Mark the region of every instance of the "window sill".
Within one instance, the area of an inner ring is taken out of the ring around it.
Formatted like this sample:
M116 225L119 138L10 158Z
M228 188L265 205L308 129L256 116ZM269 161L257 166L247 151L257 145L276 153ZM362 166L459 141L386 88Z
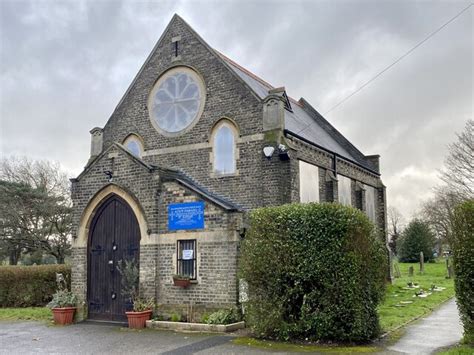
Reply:
M240 175L238 170L237 170L233 173L229 173L225 174L219 173L211 172L210 177L213 178L223 178L232 177L236 177Z

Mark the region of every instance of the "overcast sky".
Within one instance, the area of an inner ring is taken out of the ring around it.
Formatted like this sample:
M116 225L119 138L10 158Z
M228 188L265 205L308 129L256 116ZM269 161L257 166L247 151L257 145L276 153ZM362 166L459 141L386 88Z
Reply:
M0 135L2 155L25 155L33 158L59 161L72 177L78 175L88 159L90 146L89 129L104 125L174 13L178 13L212 46L275 86L285 86L289 95L297 99L304 96L319 112L324 113L466 7L470 1L222 1L22 1L0 0ZM395 206L408 218L439 182L437 169L441 167L447 151L447 144L455 140L455 132L460 132L469 118L473 118L473 6L458 18L363 90L326 115L327 119L365 154L381 154L382 179L387 187L389 205Z

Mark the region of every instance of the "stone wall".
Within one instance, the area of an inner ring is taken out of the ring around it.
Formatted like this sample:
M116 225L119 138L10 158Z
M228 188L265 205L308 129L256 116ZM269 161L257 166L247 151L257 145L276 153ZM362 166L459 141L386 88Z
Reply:
M100 203L112 193L118 194L129 203L137 216L141 230L140 253L140 290L144 296L156 298L157 302L170 312L181 311L190 307L194 316L202 315L206 310L232 306L237 303L237 253L242 225L242 213L235 211L229 211L173 180L164 180L160 173L141 163L117 146L112 146L88 166L85 172L73 181L74 233L72 259L72 289L79 297L79 307L76 320L81 320L87 317L87 261L88 225ZM176 231L170 232L167 225L169 204L198 201L205 201L205 230ZM197 280L187 290L173 285L172 276L177 271L177 242L181 239L195 239L197 243ZM104 173L107 169L113 172L112 183Z
M262 206L262 192L256 182L262 179L262 169L261 134L263 129L262 118L262 103L242 81L223 62L217 54L200 40L199 36L190 29L181 19L176 17L163 35L158 45L134 81L105 126L103 136L105 150L114 142L121 142L132 132L138 134L143 140L147 155L143 158L149 163L164 167L179 169L191 176L197 183L222 196L228 197L244 208L253 208ZM168 69L180 65L188 66L196 70L202 78L207 89L204 111L192 130L175 137L167 137L160 134L151 123L147 107L148 96L158 78ZM237 145L239 156L237 163L238 175L215 177L211 176L210 143L211 128L221 119L227 117L236 123L240 136ZM179 46L179 61L174 56L174 50L171 44L174 37L180 37Z
M299 168L298 159L319 167L319 178L320 202L333 201L338 201L338 189L337 182L330 177L336 177L334 173L340 174L345 176L351 178L351 200L352 206L365 211L365 198L364 193L359 191L358 184L363 184L371 186L376 189L376 224L380 230L385 242L386 234L386 207L385 188L379 176L350 162L340 158L296 138L290 138L292 148L290 154L292 158L291 167L291 177L289 181L291 185L291 202L299 202Z
M237 251L241 239L239 234L242 224L242 214L234 212L230 213L217 206L206 202L205 209L205 230L174 231L167 231L167 211L166 207L160 215L157 263L157 297L160 313L166 317L173 313L179 313L186 317L198 317L210 310L234 306L237 302ZM172 276L177 273L177 244L179 240L188 240L190 239L196 240L197 278L187 289L174 286ZM163 186L160 203L163 207L170 203L193 202L201 199L175 182L165 182Z

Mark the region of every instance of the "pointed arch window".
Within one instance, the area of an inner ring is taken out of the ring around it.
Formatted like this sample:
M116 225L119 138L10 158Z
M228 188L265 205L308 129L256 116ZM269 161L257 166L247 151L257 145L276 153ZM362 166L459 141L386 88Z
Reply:
M236 160L237 152L236 147L237 129L229 120L223 120L215 126L212 134L213 160L213 173L221 175L236 173Z
M141 158L144 150L142 141L137 135L133 134L131 134L124 140L123 145L135 156L139 158Z

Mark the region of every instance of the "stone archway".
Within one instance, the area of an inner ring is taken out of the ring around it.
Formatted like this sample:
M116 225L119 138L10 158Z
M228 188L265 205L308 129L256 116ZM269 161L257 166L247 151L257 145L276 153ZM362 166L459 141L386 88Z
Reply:
M122 321L126 319L125 312L131 310L132 305L126 296L122 294L122 284L123 276L118 268L126 260L134 263L139 268L140 242L140 233L137 219L128 204L121 198L113 194L103 201L93 218L90 229L87 254L88 266L87 278L88 282L87 289L88 318L98 320Z
M73 239L72 268L72 278L71 287L73 291L78 297L78 309L76 315L76 321L85 319L90 315L89 302L95 302L89 299L90 293L89 276L89 238L94 229L93 226L97 215L99 215L103 206L112 198L121 201L122 205L125 205L130 213L136 221L138 230L138 239L139 243L138 256L142 251L140 246L150 244L151 238L148 232L148 224L144 213L136 198L135 198L127 191L114 184L110 184L99 191L92 197L87 205L84 209L79 223L77 237ZM140 269L140 280L146 280L147 276L145 270ZM117 299L118 293L115 289L109 292L109 296L112 297L111 292L115 292Z

